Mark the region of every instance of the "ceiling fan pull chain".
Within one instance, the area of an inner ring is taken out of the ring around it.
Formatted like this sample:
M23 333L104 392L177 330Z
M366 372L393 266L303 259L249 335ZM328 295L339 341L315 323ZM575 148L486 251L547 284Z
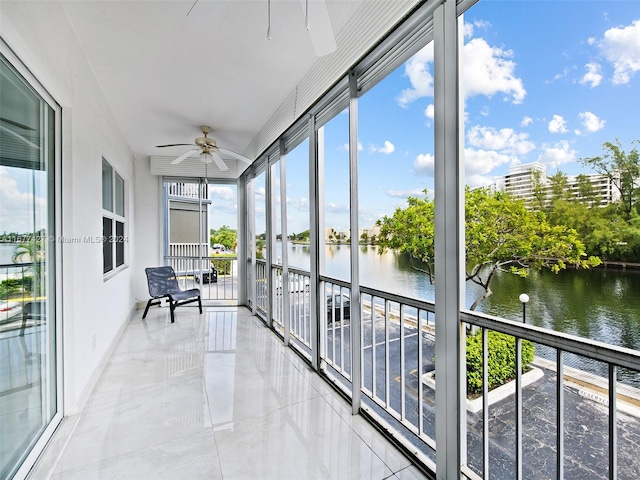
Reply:
M268 2L268 21L267 36L267 40L271 40L271 0L267 0Z
M308 32L310 28L309 21L309 0L305 0L305 27Z

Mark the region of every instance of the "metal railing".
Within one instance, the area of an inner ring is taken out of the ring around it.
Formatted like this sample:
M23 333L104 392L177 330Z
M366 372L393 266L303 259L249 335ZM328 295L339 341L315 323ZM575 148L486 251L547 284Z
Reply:
M289 310L290 332L291 338L295 340L295 346L301 348L304 354L308 355L311 350L310 302L310 273L290 267L288 271L288 281L285 288L282 265L272 265L273 283L273 310L272 314L273 320L279 329L281 334L284 332L284 289L288 287L289 297Z
M39 388L42 354L46 349L45 334L47 326L46 319L46 297L34 292L34 286L37 291L37 276L34 271L37 264L27 263L23 264L0 264L0 353L0 372L0 396L6 396L32 388ZM44 265L38 266L44 271Z
M256 272L255 276L256 286L256 296L255 300L256 304L256 309L265 317L268 309L267 275L266 261L264 260L256 259Z
M182 182L167 183L168 191L168 195L180 197L197 199L201 198L206 200L209 196L208 187L206 184L199 185L195 183Z
M489 478L493 467L504 472L505 462L511 478L529 478L533 475L548 478L577 478L586 475L596 478L636 478L630 471L637 471L639 465L625 465L622 475L618 467L618 455L623 449L619 441L618 430L623 426L618 420L620 410L625 412L624 427L636 438L640 433L639 412L640 390L618 380L619 374L636 375L640 368L640 352L535 326L469 311L461 311L461 321L481 330L483 367L481 409L471 423L482 426L471 433L476 435L475 449L470 440L468 462L462 472L471 478ZM515 339L516 359L516 373L513 392L499 405L503 412L507 409L512 416L513 432L507 436L503 436L502 451L494 447L491 440L499 429L494 415L490 415L491 401L488 386L489 332L499 332ZM545 370L546 382L539 381L525 388L521 351L524 341L532 342L537 352L548 358L535 357L533 365ZM599 364L599 372L595 373L588 367L574 368L566 365L577 358ZM583 454L591 448L591 443L597 443L601 455ZM535 454L524 446L536 445ZM581 474L576 468L576 458L580 463ZM632 445L627 444L623 448L628 452Z
M197 255L193 256L165 256L165 262L173 267L177 275L182 288L201 288L202 300L238 301L238 279L237 256L223 256L201 257Z
M575 478L591 473L598 478L635 478L628 473L640 468L640 459L630 467L636 438L640 438L640 390L627 382L633 375L640 386L640 352L501 318L465 310L460 312L461 330L482 337L482 393L474 399L467 398L467 419L461 418L461 425L467 424L466 445L460 445L463 461L461 474L471 479L490 478L500 474L506 478ZM421 458L435 461L435 335L435 304L360 286L361 343L359 347L363 408L406 443L415 446ZM311 323L307 289L310 273L290 269L291 336L311 349L319 348L321 367L330 379L349 395L352 378L350 283L320 276L320 340L318 346L311 345L307 333ZM515 363L515 378L504 387L511 390L494 399L495 392L489 392L489 332L496 332L510 338L511 357ZM274 269L274 306L274 319L280 326L283 310L281 290L282 268L277 265ZM522 361L525 342L530 342L535 351L533 363L527 367ZM590 448L589 437L602 455L585 455ZM618 455L625 451L625 468L618 469ZM265 264L255 278L266 278ZM591 438L585 431L594 429L598 434Z

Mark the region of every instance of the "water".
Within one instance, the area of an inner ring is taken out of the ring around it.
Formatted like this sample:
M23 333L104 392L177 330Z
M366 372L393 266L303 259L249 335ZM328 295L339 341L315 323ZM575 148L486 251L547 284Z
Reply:
M16 244L10 243L0 243L0 265L13 264L12 257L17 246Z
M522 320L523 309L518 297L522 293L528 293L530 300L526 307L526 322L538 326L640 351L640 270L628 270L597 268L589 270L566 270L556 274L549 271L531 272L527 279L503 272L496 273L491 285L492 295L478 306L477 311L515 320ZM389 292L430 301L435 299L434 286L429 281L428 276L412 267L409 257L388 252L380 256L376 247L360 246L360 279L362 285ZM344 245L326 247L326 276L349 281L350 246ZM305 270L309 270L309 247L301 245L288 245L289 264ZM592 371L606 377L606 366L568 353L565 360L567 365ZM480 287L467 282L465 304L467 309L482 292ZM640 387L640 380L635 373L620 369L619 376ZM555 360L555 351L536 345L536 354Z

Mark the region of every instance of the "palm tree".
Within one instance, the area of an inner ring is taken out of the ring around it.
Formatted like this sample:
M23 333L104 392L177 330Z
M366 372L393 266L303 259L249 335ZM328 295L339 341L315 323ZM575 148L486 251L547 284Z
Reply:
M29 265L33 272L33 291L34 297L38 297L38 290L41 283L42 271L42 264L44 263L46 256L46 245L44 239L39 239L33 238L32 240L18 244L12 257L13 264L25 264Z

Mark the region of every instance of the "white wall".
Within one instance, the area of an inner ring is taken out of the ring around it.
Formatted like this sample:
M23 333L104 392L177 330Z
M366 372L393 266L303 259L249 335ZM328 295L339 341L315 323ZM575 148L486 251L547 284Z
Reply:
M146 303L149 298L144 268L148 267L159 266L163 264L162 235L162 211L160 205L162 192L161 183L161 177L150 174L150 157L136 159L135 166L135 183L136 195L134 237L138 239L136 251L136 270L134 274L135 298L141 304Z
M62 291L63 313L61 320L63 329L65 415L75 413L81 408L96 382L102 366L121 330L127 322L135 306L134 279L138 266L135 237L136 230L136 170L133 157L78 43L61 6L53 1L36 2L1 2L0 7L0 35L63 108L62 142L62 231L57 233L69 238L95 237L102 234L101 180L101 157L106 157L126 182L127 226L129 237L127 260L129 267L105 281L102 272L102 247L100 243L60 244L62 255Z

